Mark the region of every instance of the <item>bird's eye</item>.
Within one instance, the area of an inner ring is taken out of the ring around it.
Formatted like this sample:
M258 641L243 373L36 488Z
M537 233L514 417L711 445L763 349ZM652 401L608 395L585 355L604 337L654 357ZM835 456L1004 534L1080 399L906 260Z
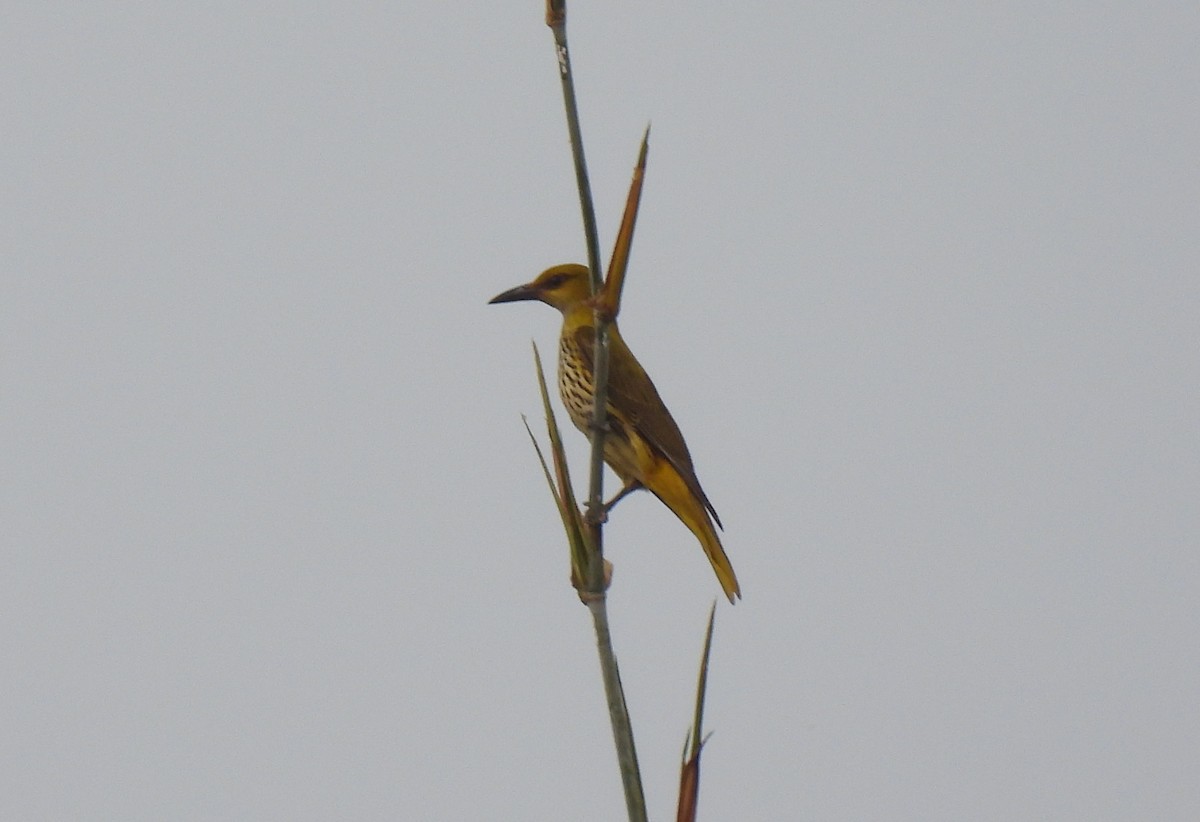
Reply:
M562 285L565 280L565 276L561 274L557 274L547 279L544 284L544 288L550 289L554 289Z

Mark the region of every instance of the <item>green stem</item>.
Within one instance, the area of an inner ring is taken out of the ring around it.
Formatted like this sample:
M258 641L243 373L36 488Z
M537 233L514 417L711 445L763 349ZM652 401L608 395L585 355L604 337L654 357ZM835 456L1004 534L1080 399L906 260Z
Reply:
M601 667L621 776L626 800L627 812L631 822L648 822L643 789L631 725L609 629L605 597L601 596L587 602L593 618Z
M603 494L603 459L608 381L608 321L597 312L594 372L594 398L589 479L588 518L594 549L589 559L586 584L589 594L585 599L592 613L602 674L629 819L633 822L647 822L647 813L632 731L608 625L604 573L602 532ZM547 0L547 21L553 32L584 227L593 295L600 294L603 284L596 220L585 159L567 41L565 0Z

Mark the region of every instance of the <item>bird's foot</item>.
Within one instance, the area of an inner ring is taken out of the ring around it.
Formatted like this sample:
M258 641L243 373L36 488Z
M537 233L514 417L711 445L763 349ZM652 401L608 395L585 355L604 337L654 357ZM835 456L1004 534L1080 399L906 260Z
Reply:
M642 483L636 480L632 480L628 483L607 502L595 509L591 505L588 500L581 504L586 509L584 518L586 523L593 526L601 525L608 521L608 514L615 505L628 494L643 487Z
M637 480L633 480L628 483L606 503L604 504L603 508L605 515L622 499L630 493L643 487L641 483Z
M602 505L598 507L593 507L589 502L585 502L584 506L586 509L584 519L587 524L591 526L598 526L607 522L609 505Z

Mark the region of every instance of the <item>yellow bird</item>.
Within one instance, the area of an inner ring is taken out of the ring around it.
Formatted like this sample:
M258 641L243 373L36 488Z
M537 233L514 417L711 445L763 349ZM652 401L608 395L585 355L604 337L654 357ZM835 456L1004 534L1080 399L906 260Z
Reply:
M713 523L720 527L719 517L700 486L684 439L651 380L623 340L615 322L609 326L609 374L607 408L609 430L605 438L604 459L625 485L606 508L633 490L645 487L657 496L697 536L729 601L741 596L739 584ZM517 286L494 297L490 303L538 300L558 309L563 315L559 354L558 380L561 399L575 426L588 435L593 407L593 379L595 331L588 268L578 264L563 264L549 268L528 284Z

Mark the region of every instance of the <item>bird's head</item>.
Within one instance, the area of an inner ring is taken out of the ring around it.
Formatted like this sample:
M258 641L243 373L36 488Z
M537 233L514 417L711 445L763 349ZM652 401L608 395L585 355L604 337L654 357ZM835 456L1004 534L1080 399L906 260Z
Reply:
M587 267L579 264L570 263L557 265L547 269L531 282L508 290L491 299L490 304L520 301L537 300L545 303L565 313L571 310L585 305L591 296L590 276Z

